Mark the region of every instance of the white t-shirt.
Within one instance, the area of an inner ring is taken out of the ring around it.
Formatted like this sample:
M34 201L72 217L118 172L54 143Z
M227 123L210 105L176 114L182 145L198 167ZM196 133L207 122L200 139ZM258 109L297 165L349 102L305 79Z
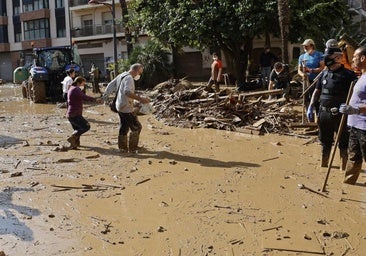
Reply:
M73 80L70 76L66 76L62 82L60 83L62 83L63 93L67 93L73 82Z

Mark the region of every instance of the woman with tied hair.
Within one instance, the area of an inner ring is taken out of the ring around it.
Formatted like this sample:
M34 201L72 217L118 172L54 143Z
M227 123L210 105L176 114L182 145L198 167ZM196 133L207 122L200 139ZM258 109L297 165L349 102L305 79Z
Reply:
M91 101L99 103L102 103L102 100L99 98L95 98L88 96L82 92L84 88L86 80L83 76L77 76L73 82L68 92L67 99L68 106L67 113L67 117L74 131L70 137L66 140L70 143L70 149L74 149L80 146L80 136L89 130L90 130L90 125L88 121L82 116L83 106L83 101Z

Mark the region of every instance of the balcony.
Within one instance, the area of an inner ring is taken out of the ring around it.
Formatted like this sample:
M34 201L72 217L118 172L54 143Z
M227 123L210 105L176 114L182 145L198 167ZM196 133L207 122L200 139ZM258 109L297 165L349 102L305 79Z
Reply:
M50 18L50 9L42 9L38 10L29 12L25 12L20 14L20 20L24 22L24 21L28 21L33 20L46 18L46 19Z
M10 44L8 43L0 43L0 52L9 52L10 50Z
M113 35L113 26L111 25L94 25L92 26L87 26L79 28L73 28L71 32L73 38L74 37L83 37L100 36L105 35L103 36L112 37ZM116 24L116 29L117 33L121 33L125 31L123 31L123 26L120 24Z

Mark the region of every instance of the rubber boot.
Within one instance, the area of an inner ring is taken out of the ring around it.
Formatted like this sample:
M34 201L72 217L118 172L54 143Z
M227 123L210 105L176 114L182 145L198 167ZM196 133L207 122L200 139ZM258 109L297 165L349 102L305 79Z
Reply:
M127 139L127 135L121 135L119 136L118 137L118 146L119 150L121 153L125 153L128 152Z
M77 136L76 145L78 147L80 147L80 136Z
M139 132L131 132L129 136L129 152L133 153L137 153L139 140Z
M347 184L349 184L354 185L356 182L358 178L362 168L362 162L360 163L356 163L352 161L348 161L346 167L345 177L343 182Z
M215 89L218 94L220 91L219 84L215 84Z
M340 149L340 158L341 162L340 169L341 171L345 171L347 163L348 158L348 154L347 149Z
M78 140L78 136L74 135L73 135L71 136L66 140L70 143L70 144L69 148L72 149L73 149L77 148L78 144L77 142Z
M209 93L213 92L212 85L207 85L205 89L205 91L207 91Z
M330 147L322 146L322 152L321 167L328 167L328 165L330 154L331 149Z

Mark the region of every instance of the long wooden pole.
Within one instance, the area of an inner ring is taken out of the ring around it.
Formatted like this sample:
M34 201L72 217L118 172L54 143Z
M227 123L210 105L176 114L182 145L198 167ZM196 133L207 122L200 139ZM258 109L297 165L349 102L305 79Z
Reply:
M305 122L306 104L305 100L306 101L305 89L307 88L309 80L308 81L308 77L305 71L306 64L306 60L302 60L301 66L303 74L303 78L302 95L302 124L306 123Z
M302 96L302 101L303 99L302 106L302 124L306 123L305 122L306 105L306 94L304 93L308 83L308 78L306 74L304 74L303 86L302 91L303 91Z
M331 157L328 163L328 167L326 177L323 184L322 188L322 192L325 192L326 190L327 181L329 177L330 172L335 154L342 132L342 131L347 119L347 115L345 114L343 114L341 118L335 141L333 148L332 147ZM349 104L350 99L352 95L354 84L355 86L356 81L353 81L350 86L347 97L346 102L346 104Z
M315 78L313 81L311 85L306 88L305 89L301 95L299 96L302 97L307 94L310 89L314 86L315 86L315 85L319 79L323 72L323 69Z

